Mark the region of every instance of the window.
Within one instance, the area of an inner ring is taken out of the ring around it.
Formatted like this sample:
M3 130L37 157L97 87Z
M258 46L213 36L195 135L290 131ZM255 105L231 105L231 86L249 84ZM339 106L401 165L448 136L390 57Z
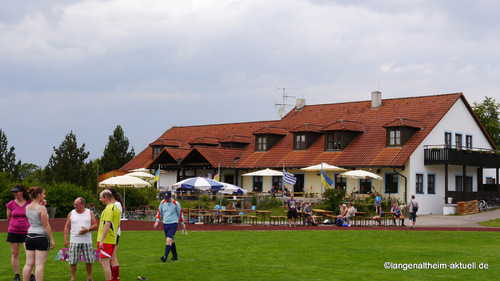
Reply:
M272 186L273 186L281 191L282 189L282 176L272 176Z
M302 133L298 134L295 134L295 136L294 149L299 150L305 150L306 148L306 135Z
M398 175L395 173L386 173L385 176L385 193L398 193Z
M421 194L423 194L424 193L423 188L423 181L424 175L422 174L416 174L416 193Z
M265 136L257 136L256 139L256 151L266 151L267 149L267 137Z
M457 175L456 177L455 175L455 191L461 191L472 192L473 186L473 177L471 176L466 176L465 181L465 190L464 187L463 178L461 175Z
M445 132L445 146L449 148L450 146L451 148L451 135L452 137L451 133L447 132Z
M253 192L262 192L263 188L263 177L261 176L253 176Z
M427 183L427 193L430 194L435 194L435 175L433 174L428 174Z
M473 148L472 141L472 135L466 135L466 147L467 149L471 149Z
M156 146L154 147L153 148L152 159L153 159L161 152L162 148L163 147Z
M400 146L401 144L401 130L389 130L389 146Z
M455 176L455 191L463 191L463 187L462 189L463 183L462 176Z
M462 148L462 134L455 134L455 142L456 142L455 144L457 148Z
M370 179L360 179L359 181L360 189L360 193L366 194L370 192L371 192L372 188L372 180Z
M473 180L472 176L466 176L465 181L465 192L472 192L473 190Z
M338 174L336 174L334 175L335 181L335 188L339 188L345 190L346 190L347 182L347 178L342 177Z
M340 132L335 132L337 133L328 133L326 136L326 142L327 140L326 146L326 150L341 150L342 148L341 142L342 136Z

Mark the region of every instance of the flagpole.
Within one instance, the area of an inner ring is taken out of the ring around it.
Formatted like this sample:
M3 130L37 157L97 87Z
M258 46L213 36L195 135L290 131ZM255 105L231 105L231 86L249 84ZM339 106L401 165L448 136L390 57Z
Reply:
M320 178L321 186L321 201L323 201L323 176L324 178L323 171L323 161L321 164L321 180ZM326 182L326 179L325 180Z
M285 164L283 161L283 170L282 185L282 197L285 197L284 194L285 196L284 191L284 187L285 183L284 178Z

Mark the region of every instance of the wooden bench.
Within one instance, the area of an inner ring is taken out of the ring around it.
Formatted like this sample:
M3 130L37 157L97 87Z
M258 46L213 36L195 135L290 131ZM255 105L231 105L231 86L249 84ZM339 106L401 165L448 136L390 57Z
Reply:
M243 223L247 223L253 225L257 225L258 221L258 217L257 216L245 215L241 217L243 218L242 219Z

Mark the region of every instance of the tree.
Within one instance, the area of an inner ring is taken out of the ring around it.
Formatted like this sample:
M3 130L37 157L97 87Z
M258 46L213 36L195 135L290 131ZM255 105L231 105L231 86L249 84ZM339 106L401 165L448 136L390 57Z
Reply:
M135 157L135 153L133 147L130 152L127 152L129 147L129 142L128 138L124 136L124 131L119 124L112 133L114 134L109 136L109 141L105 148L102 156L100 162L100 172L103 173L118 169Z
M19 175L19 169L21 165L21 160L16 163L15 149L13 146L8 149L8 143L6 134L0 128L0 172L4 172L8 174L11 179L16 180Z
M76 137L72 131L65 137L65 139L58 148L53 147L55 154L51 155L49 162L45 169L46 181L55 183L68 182L82 186L86 186L87 180L89 173L85 161L90 153L85 151L85 143L78 149Z
M474 102L473 109L475 113L497 147L498 149L500 146L500 122L499 118L500 114L500 104L496 103L495 99L490 97L486 97L482 103L478 103Z

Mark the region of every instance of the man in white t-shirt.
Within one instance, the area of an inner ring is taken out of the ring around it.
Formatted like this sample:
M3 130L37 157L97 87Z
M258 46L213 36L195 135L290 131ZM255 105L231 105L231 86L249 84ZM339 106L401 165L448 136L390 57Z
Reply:
M70 266L71 280L75 280L76 268L80 257L80 253L82 253L86 265L87 275L87 280L92 280L92 267L95 257L95 253L92 246L92 240L91 231L96 230L97 228L97 223L94 215L92 211L85 208L85 201L81 196L74 200L74 208L68 215L64 230L64 245L69 248L68 259ZM68 235L70 233L71 243L68 242Z

